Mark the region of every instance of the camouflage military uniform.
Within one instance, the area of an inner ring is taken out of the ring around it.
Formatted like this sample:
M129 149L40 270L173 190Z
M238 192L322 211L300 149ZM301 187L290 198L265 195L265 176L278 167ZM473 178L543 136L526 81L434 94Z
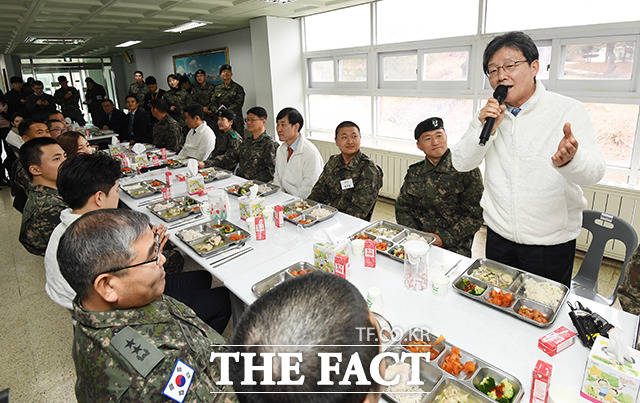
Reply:
M240 149L242 142L242 137L234 130L232 129L224 133L226 144L226 149L224 154L209 157L205 162L204 160L205 167L211 167L213 166L225 169L233 172L237 166L240 156ZM216 146L218 140L216 138Z
M239 155L239 163L236 171L236 175L247 179L268 182L272 181L274 176L276 151L279 144L272 140L265 132L254 140L253 135L250 134L245 138L240 146Z
M33 185L28 193L28 199L23 211L19 240L28 251L33 254L44 256L47 245L52 232L60 222L60 212L68 207L64 202L56 189L40 185Z
M184 109L188 106L194 102L191 97L185 89L178 89L172 88L164 94L164 98L168 103L170 107L173 106L176 108L172 111L169 111L169 114L179 123L181 127L186 128L184 117Z
M447 150L439 162L435 167L426 159L410 166L395 205L396 221L400 224L423 231L437 234L442 240L444 248L466 256L471 256L471 247L474 235L483 223L480 201L483 191L482 177L478 168L468 172L458 172L452 167L450 150Z
M341 212L365 219L373 209L378 196L379 190L382 186L382 173L374 162L359 150L349 163L345 164L342 154L333 155L327 162L318 180L312 189L309 199L323 203L336 208ZM351 179L352 187L343 189L342 182Z
M170 297L164 295L147 305L141 307L100 312L87 311L78 303L78 299L74 300L74 317L77 321L74 336L73 350L77 376L75 391L78 402L123 401L148 402L172 401L162 393L165 387L175 389L174 383L168 384L175 365L180 360L195 370L184 401L236 402L237 398L230 387L220 387L213 383L219 379L219 360L210 363L210 352L223 352L225 340L220 335L198 318L190 308ZM214 393L223 391L233 393Z
M135 81L129 85L129 95L134 95L138 101L139 104L144 106L144 100L147 93L150 92L147 86L143 81L142 85L137 83L139 82Z
M82 126L86 123L79 107L80 97L79 91L75 87L68 86L66 89L61 87L55 91L54 96L56 103L60 105L62 112L65 117L68 117ZM71 93L71 97L65 99L66 93Z
M619 288L618 297L621 305L624 310L634 315L640 315L640 247L638 247L631 259L628 266L628 269L624 275L623 280Z
M191 96L194 102L199 104L204 107L209 107L209 104L214 91L215 85L205 82L203 86L196 82L196 84L192 87ZM209 115L206 111L204 119L211 128L217 128L217 116L211 110Z
M178 152L183 140L182 133L182 129L176 120L167 114L165 117L153 126L153 144L159 148L166 148L173 151Z
M213 94L210 100L209 110L216 111L223 105L228 109L234 112L236 119L234 120L233 127L237 132L243 134L244 130L242 107L244 103L245 96L245 92L242 86L231 80L229 86L227 86L223 83L215 86Z

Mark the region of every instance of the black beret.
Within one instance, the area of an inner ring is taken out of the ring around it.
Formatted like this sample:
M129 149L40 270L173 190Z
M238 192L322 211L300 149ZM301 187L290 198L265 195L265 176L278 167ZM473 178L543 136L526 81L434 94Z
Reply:
M414 131L414 135L416 140L418 140L422 133L439 129L444 129L443 120L438 117L431 117L419 123L416 127Z
M220 109L217 113L217 116L220 117L226 118L229 120L235 120L235 113L229 109L223 108L224 109Z
M200 74L205 75L206 75L206 72L202 69L198 69L195 73L196 76Z
M224 64L219 67L219 73L222 73L222 71L227 70L232 71L232 69L230 65L228 64Z

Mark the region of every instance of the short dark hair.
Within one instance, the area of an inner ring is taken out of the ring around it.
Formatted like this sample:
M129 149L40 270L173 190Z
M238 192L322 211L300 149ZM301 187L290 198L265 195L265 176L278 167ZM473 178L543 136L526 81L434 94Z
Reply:
M149 227L149 219L146 214L128 209L103 209L86 213L70 225L62 235L57 252L57 259L61 273L81 301L88 296L93 286L93 281L97 276L114 268L127 266L136 255L132 245Z
M22 77L18 76L13 76L10 78L10 82L11 84L16 83L23 83L23 81Z
M335 130L335 134L336 138L339 131L339 129L347 127L353 127L357 128L358 132L359 133L360 133L360 129L358 125L355 122L351 121L344 121L339 124L338 125Z
M121 165L120 161L108 155L101 153L93 154L78 154L66 160L60 167L59 173L56 181L58 191L65 202L71 209L79 209L85 206L90 197L99 191L101 191L107 194L121 176Z
M157 81L155 77L153 76L148 76L145 80L145 84L148 85L157 84Z
M268 118L267 112L265 108L258 106L257 106L250 108L247 112L247 114L252 114L258 116L259 118L266 119Z
M127 99L132 98L136 101L137 104L138 102L138 100L136 96L132 94L128 94L125 98L125 103Z
M68 158L74 156L78 154L78 139L81 137L85 137L82 133L75 131L69 131L62 134L55 139L65 152Z
M53 125L53 123L60 123L65 124L65 122L61 121L58 119L50 119L45 122L48 128L49 128L50 130Z
M485 74L488 74L488 63L495 53L500 49L504 47L508 47L518 49L522 52L528 64L530 64L539 58L539 52L533 40L523 32L515 31L494 37L484 50L483 59L483 70Z
M21 137L27 134L30 128L33 124L40 123L45 123L39 120L30 119L26 119L22 121L18 127L18 132Z
M60 82L67 82L68 80L66 76L62 75L60 76L58 76L57 81Z
M143 75L144 76L143 72L139 70L136 70L134 73L134 75L137 74Z
M194 117L199 116L201 120L204 120L204 113L203 108L201 105L197 104L192 104L187 106L184 110L184 112L188 113L191 118L196 118Z
M33 83L33 86L40 86L44 87L44 86L43 82L39 80L35 80Z
M19 161L31 179L33 177L29 170L30 165L41 165L42 147L55 144L55 145L59 144L52 137L38 137L25 142L21 147L19 151Z
M276 118L276 122L286 116L288 120L291 125L298 123L299 125L298 131L301 131L303 126L304 122L303 118L299 111L294 108L290 107L286 107L278 113Z
M112 100L108 98L106 98L102 100L101 103L108 102L112 104L114 104Z
M23 113L19 112L16 112L11 115L11 123L18 117L22 117L24 120L25 116Z
M179 75L179 84L181 85L185 83L187 83L191 84L191 82L189 78L186 74L182 74L184 75Z
M220 117L226 118L231 121L234 121L235 119L235 113L229 109L228 109L225 108L218 111L217 116Z
M151 102L151 107L156 109L160 112L163 113L168 113L170 109L170 107L167 102L164 98L158 98L160 99L156 99Z
M340 374L344 373L352 354L358 353L363 366L368 369L372 360L379 352L380 340L376 337L363 337L363 330L374 328L366 302L356 287L344 279L328 273L314 272L285 282L263 295L246 310L236 327L231 345L251 345L251 347L232 347L233 351L260 353L275 352L299 352L303 355L299 366L301 375L305 377L304 385L289 386L260 384L261 377L258 372L254 378L258 385L240 385L244 375L244 360L231 365L230 377L236 390L240 392L335 392L323 394L310 394L304 398L305 402L361 402L368 392L378 387L367 370L366 375L370 385L344 385L322 386L316 385L322 375L318 352L342 352L343 358L339 364ZM297 395L285 394L264 394L238 393L239 402L290 402L299 401ZM274 364L273 380L279 379L279 368ZM276 345L302 345L299 347L276 347ZM331 378L333 382L340 380L340 376L334 374ZM255 364L262 365L259 355ZM349 346L334 347L335 343Z

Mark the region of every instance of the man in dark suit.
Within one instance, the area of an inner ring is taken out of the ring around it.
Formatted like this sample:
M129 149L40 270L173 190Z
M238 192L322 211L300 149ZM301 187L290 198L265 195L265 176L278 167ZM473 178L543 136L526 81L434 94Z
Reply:
M122 141L128 141L129 139L127 129L127 116L120 110L115 107L112 101L108 99L104 99L101 104L104 112L103 120L97 126L102 128L104 130L111 130L118 134L119 139Z
M146 110L140 106L135 95L129 95L125 99L127 108L130 112L127 116L127 133L130 140L130 144L137 143L153 143L150 116Z

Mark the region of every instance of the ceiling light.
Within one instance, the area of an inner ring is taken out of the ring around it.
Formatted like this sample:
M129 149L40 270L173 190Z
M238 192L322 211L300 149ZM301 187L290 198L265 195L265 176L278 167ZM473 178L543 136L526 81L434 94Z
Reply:
M129 47L136 44L141 43L141 41L128 41L117 45L114 47Z
M200 27L211 24L211 22L205 21L191 21L186 23L164 30L164 32L176 32L180 33L184 31Z
M296 1L294 0L263 0L264 2L269 3L285 4L288 3Z
M57 37L59 38L51 37L44 38L36 37L28 37L25 39L25 43L37 44L42 45L76 45L85 43L88 40L85 38L63 38Z

